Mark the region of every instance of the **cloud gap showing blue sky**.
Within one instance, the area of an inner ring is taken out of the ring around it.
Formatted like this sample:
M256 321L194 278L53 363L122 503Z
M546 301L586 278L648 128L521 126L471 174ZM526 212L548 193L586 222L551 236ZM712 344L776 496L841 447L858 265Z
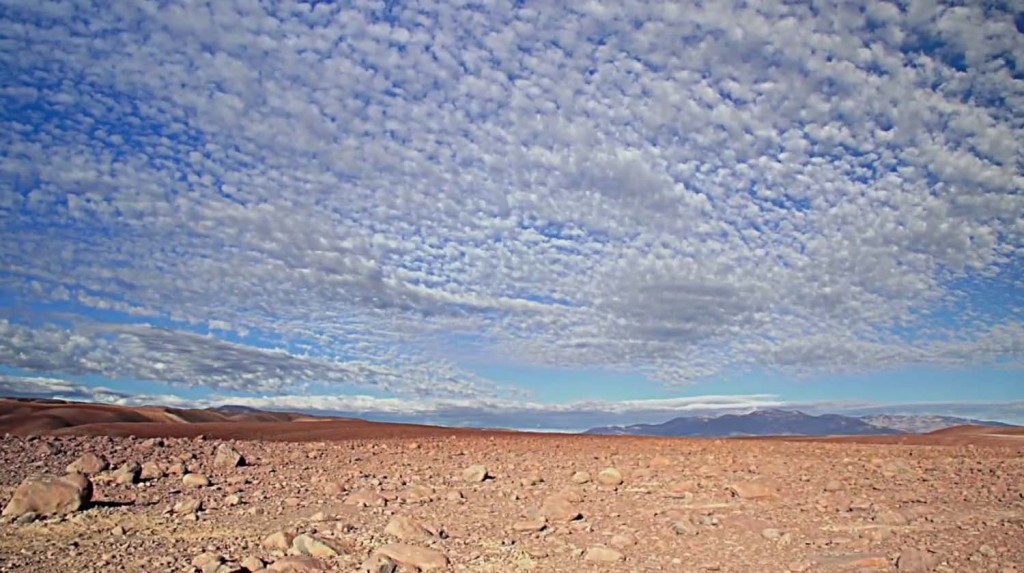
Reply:
M259 405L353 412L375 400L388 404L452 404L485 412L547 411L618 411L613 404L654 399L670 410L702 396L737 396L722 408L845 400L906 402L899 387L921 388L920 402L992 404L1024 400L1024 147L1024 37L1019 4L957 6L925 1L870 4L589 2L560 7L528 2L390 2L128 1L105 7L83 0L9 0L0 7L0 390L127 402L206 403L258 400ZM1022 422L1022 414L989 408Z

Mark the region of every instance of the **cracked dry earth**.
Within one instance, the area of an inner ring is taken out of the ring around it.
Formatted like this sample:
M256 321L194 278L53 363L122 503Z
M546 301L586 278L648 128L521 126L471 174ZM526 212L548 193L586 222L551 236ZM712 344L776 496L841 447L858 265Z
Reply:
M0 571L209 571L403 571L430 570L480 572L631 571L728 572L883 571L1013 572L1024 570L1024 449L1015 443L1005 447L873 445L840 443L509 434L299 443L236 441L228 443L245 457L245 466L215 463L221 441L201 438L138 439L127 437L4 437L0 443L0 496L5 504L23 478L40 473L60 475L83 454L95 453L112 468L92 473L92 505L64 516L5 518L0 523ZM117 469L133 462L144 464L142 480L118 479Z

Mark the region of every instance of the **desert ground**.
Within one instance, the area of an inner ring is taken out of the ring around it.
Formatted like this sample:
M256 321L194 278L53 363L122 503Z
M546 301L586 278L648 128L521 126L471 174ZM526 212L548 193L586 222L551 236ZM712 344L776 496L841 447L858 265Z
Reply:
M491 432L313 418L292 414L238 413L0 400L0 502L6 506L0 524L0 572L275 571L655 572L770 572L887 571L1024 572L1024 436L1016 429L965 427L919 436L747 439L680 439ZM91 483L91 495L83 497L84 481Z

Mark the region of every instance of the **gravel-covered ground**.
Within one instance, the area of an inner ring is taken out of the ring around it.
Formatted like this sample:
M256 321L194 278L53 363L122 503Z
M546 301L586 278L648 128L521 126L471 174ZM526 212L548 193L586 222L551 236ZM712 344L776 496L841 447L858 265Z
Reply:
M804 442L664 439L588 436L479 435L464 433L456 435L295 443L256 441L229 442L247 461L240 468L214 464L220 441L206 438L56 437L0 438L0 498L5 504L23 478L40 473L63 475L68 465L89 452L108 461L111 468L91 476L95 488L91 507L67 515L35 519L7 517L0 524L0 571L246 571L266 565L280 571L388 571L396 561L400 572L421 568L474 572L537 571L721 571L726 572L879 571L1024 572L1024 447L1009 439L1006 446L915 446ZM116 484L117 470L130 462L145 464L148 480ZM207 476L211 485L186 486L182 471ZM296 553L313 554L311 559L283 558Z

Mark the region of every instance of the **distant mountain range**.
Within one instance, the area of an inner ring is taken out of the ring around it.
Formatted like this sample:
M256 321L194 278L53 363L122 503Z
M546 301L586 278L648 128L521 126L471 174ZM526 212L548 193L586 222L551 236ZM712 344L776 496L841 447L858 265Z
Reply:
M206 408L207 410L212 411L230 413L254 413L263 412L259 409L242 405L226 404L228 405L223 405L214 407Z
M702 416L678 417L659 424L642 424L598 427L587 430L585 434L715 437L775 435L865 435L923 433L953 426L969 424L1004 426L1008 424L944 416L892 415L876 415L860 417L846 416L835 414L811 415L798 411L774 409L763 409L744 414L728 414L717 416Z
M877 414L861 416L860 419L876 426L895 429L907 433L926 433L955 426L966 425L979 425L1001 427L1010 427L1014 425L1001 422L963 418L950 416L928 415L917 415Z

